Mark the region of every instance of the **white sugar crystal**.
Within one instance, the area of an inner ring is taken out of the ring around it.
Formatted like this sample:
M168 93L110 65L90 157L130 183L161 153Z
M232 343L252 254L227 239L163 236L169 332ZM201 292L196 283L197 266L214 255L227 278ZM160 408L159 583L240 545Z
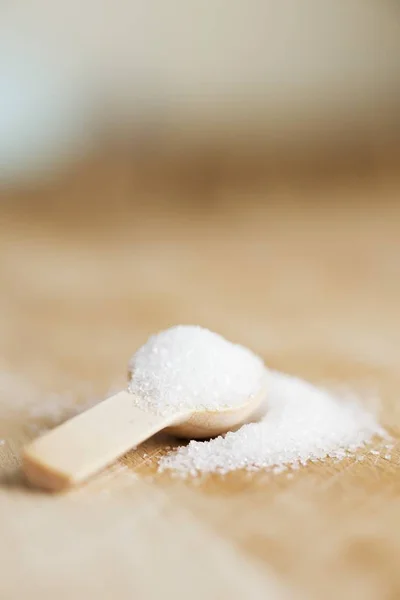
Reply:
M246 469L251 470L272 468L274 473L278 469L289 466L293 469L297 469L311 460L323 459L329 456L335 460L343 459L349 453L362 447L376 435L386 437L386 433L379 425L372 414L367 411L359 402L348 397L344 400L297 378L276 372L269 372L267 379L267 394L264 407L265 413L260 422L243 425L239 430L205 442L194 441L162 458L159 467L161 471L171 469L184 476L214 472L224 474L237 469Z
M129 369L132 375L128 390L135 395L135 403L141 408L160 414L165 414L182 409L207 410L216 410L240 405L259 392L265 372L262 360L245 347L229 342L221 336L201 327L180 325L154 335L134 354L129 363Z

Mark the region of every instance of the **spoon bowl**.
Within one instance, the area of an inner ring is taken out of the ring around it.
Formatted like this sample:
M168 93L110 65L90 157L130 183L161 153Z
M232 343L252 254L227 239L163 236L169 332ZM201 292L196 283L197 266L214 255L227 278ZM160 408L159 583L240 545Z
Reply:
M236 429L243 425L256 411L265 397L266 393L266 388L265 381L259 391L259 392L248 398L246 402L238 406L222 408L218 410L212 410L197 411L192 413L188 416L183 417L181 421L165 428L165 432L177 437L187 439L206 439L220 435Z

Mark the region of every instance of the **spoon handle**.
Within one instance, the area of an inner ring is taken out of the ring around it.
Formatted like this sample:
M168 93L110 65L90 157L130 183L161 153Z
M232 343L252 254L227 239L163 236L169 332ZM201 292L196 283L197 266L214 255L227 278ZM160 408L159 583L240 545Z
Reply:
M35 486L52 491L60 491L85 480L111 463L131 449L166 427L180 420L184 415L160 416L143 411L134 405L134 396L126 391L122 391L59 426L30 443L23 451L23 470L28 481Z

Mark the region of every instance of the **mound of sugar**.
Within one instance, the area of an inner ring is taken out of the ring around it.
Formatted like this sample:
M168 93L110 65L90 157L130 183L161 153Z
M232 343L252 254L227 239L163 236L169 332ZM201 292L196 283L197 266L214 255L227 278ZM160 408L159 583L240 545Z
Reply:
M171 469L184 476L215 472L223 474L239 469L255 470L272 468L274 472L280 472L289 467L296 468L310 460L316 460L328 457L339 459L361 447L376 435L385 437L386 433L378 424L373 416L355 400L341 399L300 379L275 372L269 372L267 379L267 395L264 406L264 415L259 422L244 425L239 430L205 442L192 441L186 446L162 458L159 467L160 471Z
M265 372L263 361L245 347L229 342L219 335L201 327L180 325L154 335L134 354L129 363L131 378L128 390L135 395L135 403L141 408L160 414L165 414L182 409L207 410L216 410L240 405L259 391Z

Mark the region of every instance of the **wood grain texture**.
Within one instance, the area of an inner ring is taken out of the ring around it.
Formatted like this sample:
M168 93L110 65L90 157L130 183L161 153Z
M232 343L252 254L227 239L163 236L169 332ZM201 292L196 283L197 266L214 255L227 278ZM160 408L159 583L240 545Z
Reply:
M358 179L329 182L239 182L236 176L201 187L191 185L143 184L128 163L100 165L49 191L3 197L0 207L0 362L3 373L23 374L42 393L70 391L83 399L82 382L91 382L95 394L105 395L111 385L123 381L129 356L152 332L175 323L199 323L253 348L273 367L316 381L328 381L375 390L382 402L382 421L397 437L400 424L399 318L400 182L395 175L375 173ZM305 466L290 480L284 475L238 473L199 481L183 481L155 473L157 459L174 440L159 435L81 488L56 497L29 490L20 479L20 447L35 434L26 426L30 389L13 394L20 399L21 409L8 410L10 384L3 384L0 402L0 497L0 594L2 598L122 598L303 598L389 600L400 597L400 512L399 445L389 460L371 454L362 462ZM47 420L45 409L34 418L39 426Z

